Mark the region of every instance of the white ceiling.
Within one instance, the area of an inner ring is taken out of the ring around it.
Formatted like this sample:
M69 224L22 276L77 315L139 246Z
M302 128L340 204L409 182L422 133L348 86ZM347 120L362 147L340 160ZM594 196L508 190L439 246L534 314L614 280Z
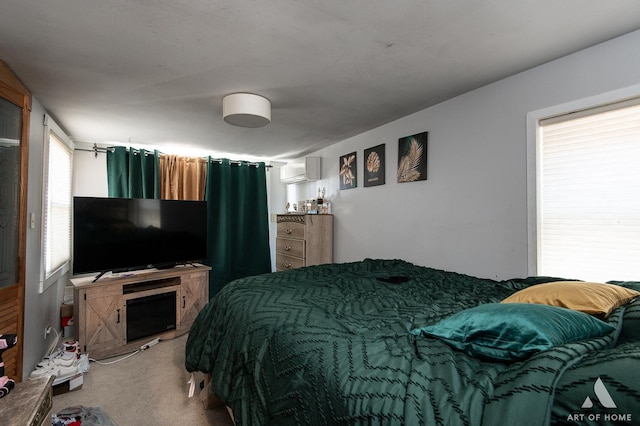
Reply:
M152 145L169 152L177 150L223 153L233 159L289 159L301 156L478 87L640 28L640 0L561 0L420 0L416 1L314 0L2 0L0 7L0 59L6 62L72 138L81 141L135 146ZM252 92L272 101L272 123L262 128L245 130L222 121L222 98L232 92Z

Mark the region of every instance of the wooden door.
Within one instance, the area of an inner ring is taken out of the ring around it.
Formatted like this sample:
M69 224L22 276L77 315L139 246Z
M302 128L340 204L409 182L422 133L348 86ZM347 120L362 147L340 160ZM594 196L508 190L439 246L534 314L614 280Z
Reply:
M80 318L79 327L80 341L83 351L87 352L107 350L121 346L126 343L126 312L121 286L116 285L81 291L79 295L81 299L80 304Z
M209 284L207 271L206 272L192 273L187 275L183 275L181 280L180 321L180 329L188 331L193 322L200 311L208 301L208 286Z
M4 352L2 358L5 363L5 375L20 382L22 374L24 315L26 215L28 140L29 119L31 107L31 96L28 90L4 63L0 60L0 334L18 334L18 342L15 347Z

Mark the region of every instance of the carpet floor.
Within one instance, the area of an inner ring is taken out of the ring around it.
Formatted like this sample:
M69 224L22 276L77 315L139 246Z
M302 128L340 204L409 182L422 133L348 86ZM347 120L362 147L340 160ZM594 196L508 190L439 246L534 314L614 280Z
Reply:
M170 425L198 425L233 426L224 406L206 411L198 397L200 389L196 385L196 393L193 398L188 398L188 382L191 375L184 369L184 354L187 334L175 339L163 341L152 347L128 358L110 365L103 365L91 361L89 371L85 374L82 388L53 397L53 414L70 406L101 407L119 426ZM201 373L195 373L196 382L198 385L203 378ZM99 361L110 362L123 357L116 357Z

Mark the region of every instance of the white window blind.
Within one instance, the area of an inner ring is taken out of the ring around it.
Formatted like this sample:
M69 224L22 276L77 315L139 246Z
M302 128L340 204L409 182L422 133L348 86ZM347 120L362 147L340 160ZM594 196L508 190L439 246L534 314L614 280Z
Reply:
M538 205L537 244L538 274L595 281L620 280L640 280L640 99L628 101L540 121L538 140L537 195Z
M49 129L45 162L44 196L43 203L43 284L41 291L46 288L62 274L68 271L71 256L72 176L72 148L64 135ZM46 127L51 129L53 122Z

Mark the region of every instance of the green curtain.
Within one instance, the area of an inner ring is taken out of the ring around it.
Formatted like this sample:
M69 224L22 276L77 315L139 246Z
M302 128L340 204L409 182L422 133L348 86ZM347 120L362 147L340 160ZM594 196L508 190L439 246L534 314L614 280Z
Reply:
M208 258L205 263L212 267L210 275L209 296L213 297L224 285L237 278L271 272L266 181L266 167L264 163L258 163L256 167L245 162L232 162L227 159L214 161L209 157L207 163L207 172L205 196L208 218L207 244ZM107 151L108 193L110 197L133 198L160 198L159 161L160 153L156 151L135 150L122 147Z
M214 296L227 283L238 278L271 272L269 238L266 181L266 168L264 163L260 163L256 166L242 162L238 164L225 159L212 161L209 157L207 170L206 199L208 207L209 224L208 229L208 242L209 264L212 268L210 275L210 297Z
M107 150L107 165L108 193L109 197L130 198L160 198L159 165L159 151L153 151L128 149L119 145L113 149Z

